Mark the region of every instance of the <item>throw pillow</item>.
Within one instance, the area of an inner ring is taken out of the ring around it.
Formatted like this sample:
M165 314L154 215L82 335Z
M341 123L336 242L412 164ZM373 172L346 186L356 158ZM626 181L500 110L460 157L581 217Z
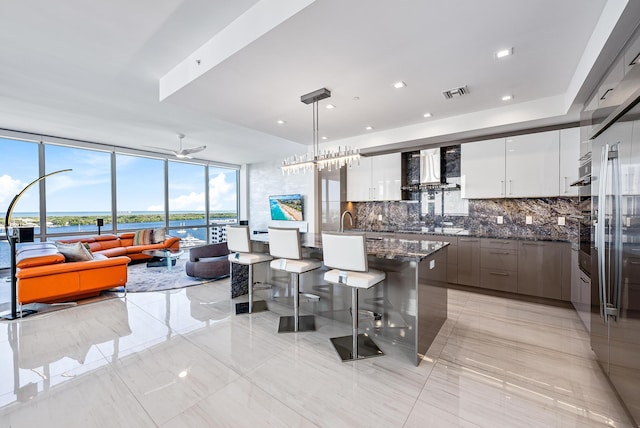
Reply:
M135 233L133 241L133 245L148 245L152 243L152 239L153 229L147 229L143 230L140 230L135 232Z
M65 257L65 261L69 262L82 261L86 261L93 260L93 256L91 252L80 242L73 243L69 244L61 243L56 242L55 245L58 251Z
M163 228L158 228L160 229L155 229L153 230L152 243L164 243L164 242L166 238L166 230Z
M109 258L103 254L93 254L93 260L105 260Z

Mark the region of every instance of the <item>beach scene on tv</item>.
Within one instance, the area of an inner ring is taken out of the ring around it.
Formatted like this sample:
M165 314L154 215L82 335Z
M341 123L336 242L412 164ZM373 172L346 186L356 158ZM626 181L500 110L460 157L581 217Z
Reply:
M270 196L270 208L272 220L280 220L301 221L303 220L302 205L302 198L300 194L288 195Z

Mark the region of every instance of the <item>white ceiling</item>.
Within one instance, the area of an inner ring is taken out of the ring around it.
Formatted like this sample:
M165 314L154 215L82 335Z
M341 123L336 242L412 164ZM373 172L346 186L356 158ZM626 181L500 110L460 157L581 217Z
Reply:
M320 134L328 136L328 146L355 141L367 145L396 143L407 138L444 134L482 126L482 118L501 111L502 122L524 127L545 118L557 123L576 119L577 108L590 91L597 64L598 51L589 59L585 53L597 46L597 31L611 31L600 15L616 5L620 11L625 0L458 0L454 1L306 0L311 4L251 42L239 43L237 51L218 55L222 59L195 80L183 75L185 85L160 102L159 81L176 67L191 62L205 42L231 34L252 34L256 23L247 24L251 8L261 7L277 15L296 0L152 0L89 2L82 0L0 0L0 128L137 148L153 146L177 149L177 133L185 133L184 146L208 145L198 158L237 164L259 162L306 151L312 141L311 106L300 102L301 95L326 86L333 96L320 104L334 103L335 110L320 109ZM471 93L463 98L444 100L441 91L467 84ZM513 46L514 55L500 62L493 59L494 50ZM401 79L408 87L397 90L391 85ZM506 105L500 98L506 93L515 97ZM533 114L532 105L552 106ZM421 115L427 111L434 115L428 120Z

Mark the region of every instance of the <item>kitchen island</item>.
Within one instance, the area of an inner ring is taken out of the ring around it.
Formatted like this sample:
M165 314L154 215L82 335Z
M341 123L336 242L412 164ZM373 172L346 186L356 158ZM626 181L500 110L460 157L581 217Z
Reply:
M447 317L447 242L387 238L367 239L368 267L386 272L386 280L370 289L361 291L360 308L360 327L373 337L383 339L379 344L383 351L390 346L396 347L414 363L418 365L430 347ZM350 305L350 288L328 284L323 279L325 267L300 276L300 291L308 297L301 299L301 313L308 313L351 324ZM264 268L262 272L256 269L254 275L270 285L274 299L278 300L289 295L288 275ZM322 243L320 235L301 234L301 244L306 257L322 258ZM252 235L253 251L268 252L268 234ZM241 274L236 277L242 279Z

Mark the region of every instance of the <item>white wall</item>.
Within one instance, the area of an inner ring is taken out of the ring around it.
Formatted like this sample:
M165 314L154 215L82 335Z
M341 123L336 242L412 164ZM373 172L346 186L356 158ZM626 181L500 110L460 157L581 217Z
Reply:
M283 176L280 167L280 161L270 161L248 165L248 209L250 230L266 230L271 222L269 206L269 195L279 195L300 193L303 197L303 211L304 221L308 223L308 231L313 232L316 228L316 212L315 172L309 172L296 175Z

